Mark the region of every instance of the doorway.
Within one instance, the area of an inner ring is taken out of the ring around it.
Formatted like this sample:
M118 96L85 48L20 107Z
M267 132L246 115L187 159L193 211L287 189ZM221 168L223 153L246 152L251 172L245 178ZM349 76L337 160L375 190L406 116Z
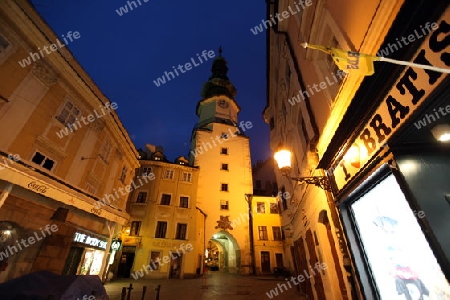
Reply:
M175 255L175 257L173 252L171 252L170 255L171 259L170 264L170 268L169 279L180 279L181 275L181 271L182 261L183 255L181 254Z
M262 273L271 273L270 262L270 252L266 251L262 251L261 254L261 269Z
M121 256L120 262L119 264L117 277L120 278L130 278L130 275L134 260L135 256L135 253L127 252L123 252Z
M72 246L70 249L62 274L65 275L76 275L77 273L78 267L82 257L85 248Z
M277 268L282 269L284 267L283 260L283 255L280 253L276 253L275 255Z

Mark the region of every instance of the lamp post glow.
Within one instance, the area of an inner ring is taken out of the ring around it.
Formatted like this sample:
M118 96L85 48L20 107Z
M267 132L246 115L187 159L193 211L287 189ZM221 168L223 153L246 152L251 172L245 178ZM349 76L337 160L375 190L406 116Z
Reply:
M300 184L306 183L307 184L312 184L323 189L328 191L332 191L332 189L327 176L319 176L297 177L292 177L289 175L292 171L291 162L291 151L285 149L281 149L274 154L274 158L277 162L278 166L283 176L292 180L296 181Z
M431 129L431 131L435 139L441 142L446 142L450 141L450 125L446 124L440 124Z
M274 158L276 161L280 170L290 170L291 168L291 153L289 150L283 149L278 151L274 154Z

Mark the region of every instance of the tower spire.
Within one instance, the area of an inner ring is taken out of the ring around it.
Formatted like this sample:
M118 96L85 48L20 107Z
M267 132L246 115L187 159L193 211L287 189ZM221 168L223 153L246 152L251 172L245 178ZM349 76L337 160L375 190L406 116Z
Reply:
M211 70L212 73L208 81L204 84L203 89L201 95L203 98L207 98L220 95L225 95L232 99L235 97L237 92L236 89L229 79L227 75L228 71L227 62L223 56L222 57L223 50L220 45L218 51L218 56L213 62Z

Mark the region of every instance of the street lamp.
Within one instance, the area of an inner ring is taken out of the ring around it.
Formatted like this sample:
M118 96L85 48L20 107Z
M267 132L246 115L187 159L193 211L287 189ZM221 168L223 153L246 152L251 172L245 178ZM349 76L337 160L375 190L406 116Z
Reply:
M289 175L292 171L291 162L291 151L284 149L280 149L273 155L283 176L300 183L313 184L327 191L332 191L331 185L327 176L322 176L300 177L292 177Z

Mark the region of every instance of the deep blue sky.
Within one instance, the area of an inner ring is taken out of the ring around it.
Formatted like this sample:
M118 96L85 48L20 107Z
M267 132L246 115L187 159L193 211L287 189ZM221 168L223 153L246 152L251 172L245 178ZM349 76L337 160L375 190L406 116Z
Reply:
M110 100L118 103L117 113L138 149L148 143L163 146L166 156L171 160L178 156L188 154L192 128L198 119L195 113L196 104L201 99L200 95L203 84L211 74L211 60L204 63L158 87L152 82L175 66L189 62L204 50L214 50L217 58L219 45L223 46L223 55L228 62L229 77L238 90L236 101L242 107L238 120L251 121L255 127L247 131L251 142L252 162L256 164L256 159L267 159L271 154L269 147L269 130L262 117L262 111L266 103L265 56L265 32L254 36L250 30L265 18L265 0L241 0L221 1L193 0L189 1L175 0L140 0L141 5L136 8L121 16L115 11L128 3L122 0L32 0L38 10L58 36L66 35L68 31L78 31L82 37L67 45L74 56Z

